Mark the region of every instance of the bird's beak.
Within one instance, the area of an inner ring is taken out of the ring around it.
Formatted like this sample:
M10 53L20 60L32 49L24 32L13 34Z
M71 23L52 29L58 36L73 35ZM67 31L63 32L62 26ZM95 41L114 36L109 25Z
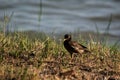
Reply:
M65 38L64 41L66 40Z

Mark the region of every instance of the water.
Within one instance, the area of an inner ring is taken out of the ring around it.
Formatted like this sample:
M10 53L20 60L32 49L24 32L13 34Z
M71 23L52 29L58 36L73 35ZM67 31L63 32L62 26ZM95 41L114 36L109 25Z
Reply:
M40 5L40 0L0 0L0 22L3 22L3 18L4 14L10 16L14 11L14 13L10 22L9 25L8 24L10 30L17 30L21 31L26 30L31 30L49 32L59 33L62 32L71 32L75 31L79 29L81 31L96 31L95 24L96 23L101 33L104 32L106 27L107 27L110 16L112 13L112 23L109 30L111 35L114 35L120 37L120 1L118 0L42 0L42 6L43 4L42 11L43 12L42 14L41 21L39 21Z

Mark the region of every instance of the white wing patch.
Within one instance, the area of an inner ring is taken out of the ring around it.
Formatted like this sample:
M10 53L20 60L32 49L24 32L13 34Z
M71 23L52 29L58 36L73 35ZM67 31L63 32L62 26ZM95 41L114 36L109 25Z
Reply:
M74 48L78 51L80 52L78 53L83 53L84 51L85 50L78 48Z
M77 47L71 46L80 53L83 53L84 51L84 50Z

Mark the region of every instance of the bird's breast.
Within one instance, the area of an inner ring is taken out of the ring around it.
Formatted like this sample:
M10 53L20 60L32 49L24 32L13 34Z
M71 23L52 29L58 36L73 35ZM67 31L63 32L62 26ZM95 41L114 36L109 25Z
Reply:
M74 46L71 46L68 42L64 42L64 46L68 52L73 53L78 53L78 51L74 50L76 49L72 47Z

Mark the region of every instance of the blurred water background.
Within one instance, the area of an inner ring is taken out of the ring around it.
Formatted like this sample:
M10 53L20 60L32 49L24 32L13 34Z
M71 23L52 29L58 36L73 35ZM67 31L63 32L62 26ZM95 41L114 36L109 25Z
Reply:
M99 31L102 33L104 32L106 28L109 23L109 20L112 13L112 20L109 31L109 34L117 38L118 39L120 39L120 0L42 0L42 2L41 4L40 0L0 0L0 23L2 23L4 18L4 15L10 16L13 13L12 17L8 25L7 26L9 31L26 31L30 30L37 31L43 31L48 33L51 32L57 33L68 32L80 31L87 32L96 32L96 24L97 26ZM39 20L40 16L40 5L42 4L42 11L41 20Z

